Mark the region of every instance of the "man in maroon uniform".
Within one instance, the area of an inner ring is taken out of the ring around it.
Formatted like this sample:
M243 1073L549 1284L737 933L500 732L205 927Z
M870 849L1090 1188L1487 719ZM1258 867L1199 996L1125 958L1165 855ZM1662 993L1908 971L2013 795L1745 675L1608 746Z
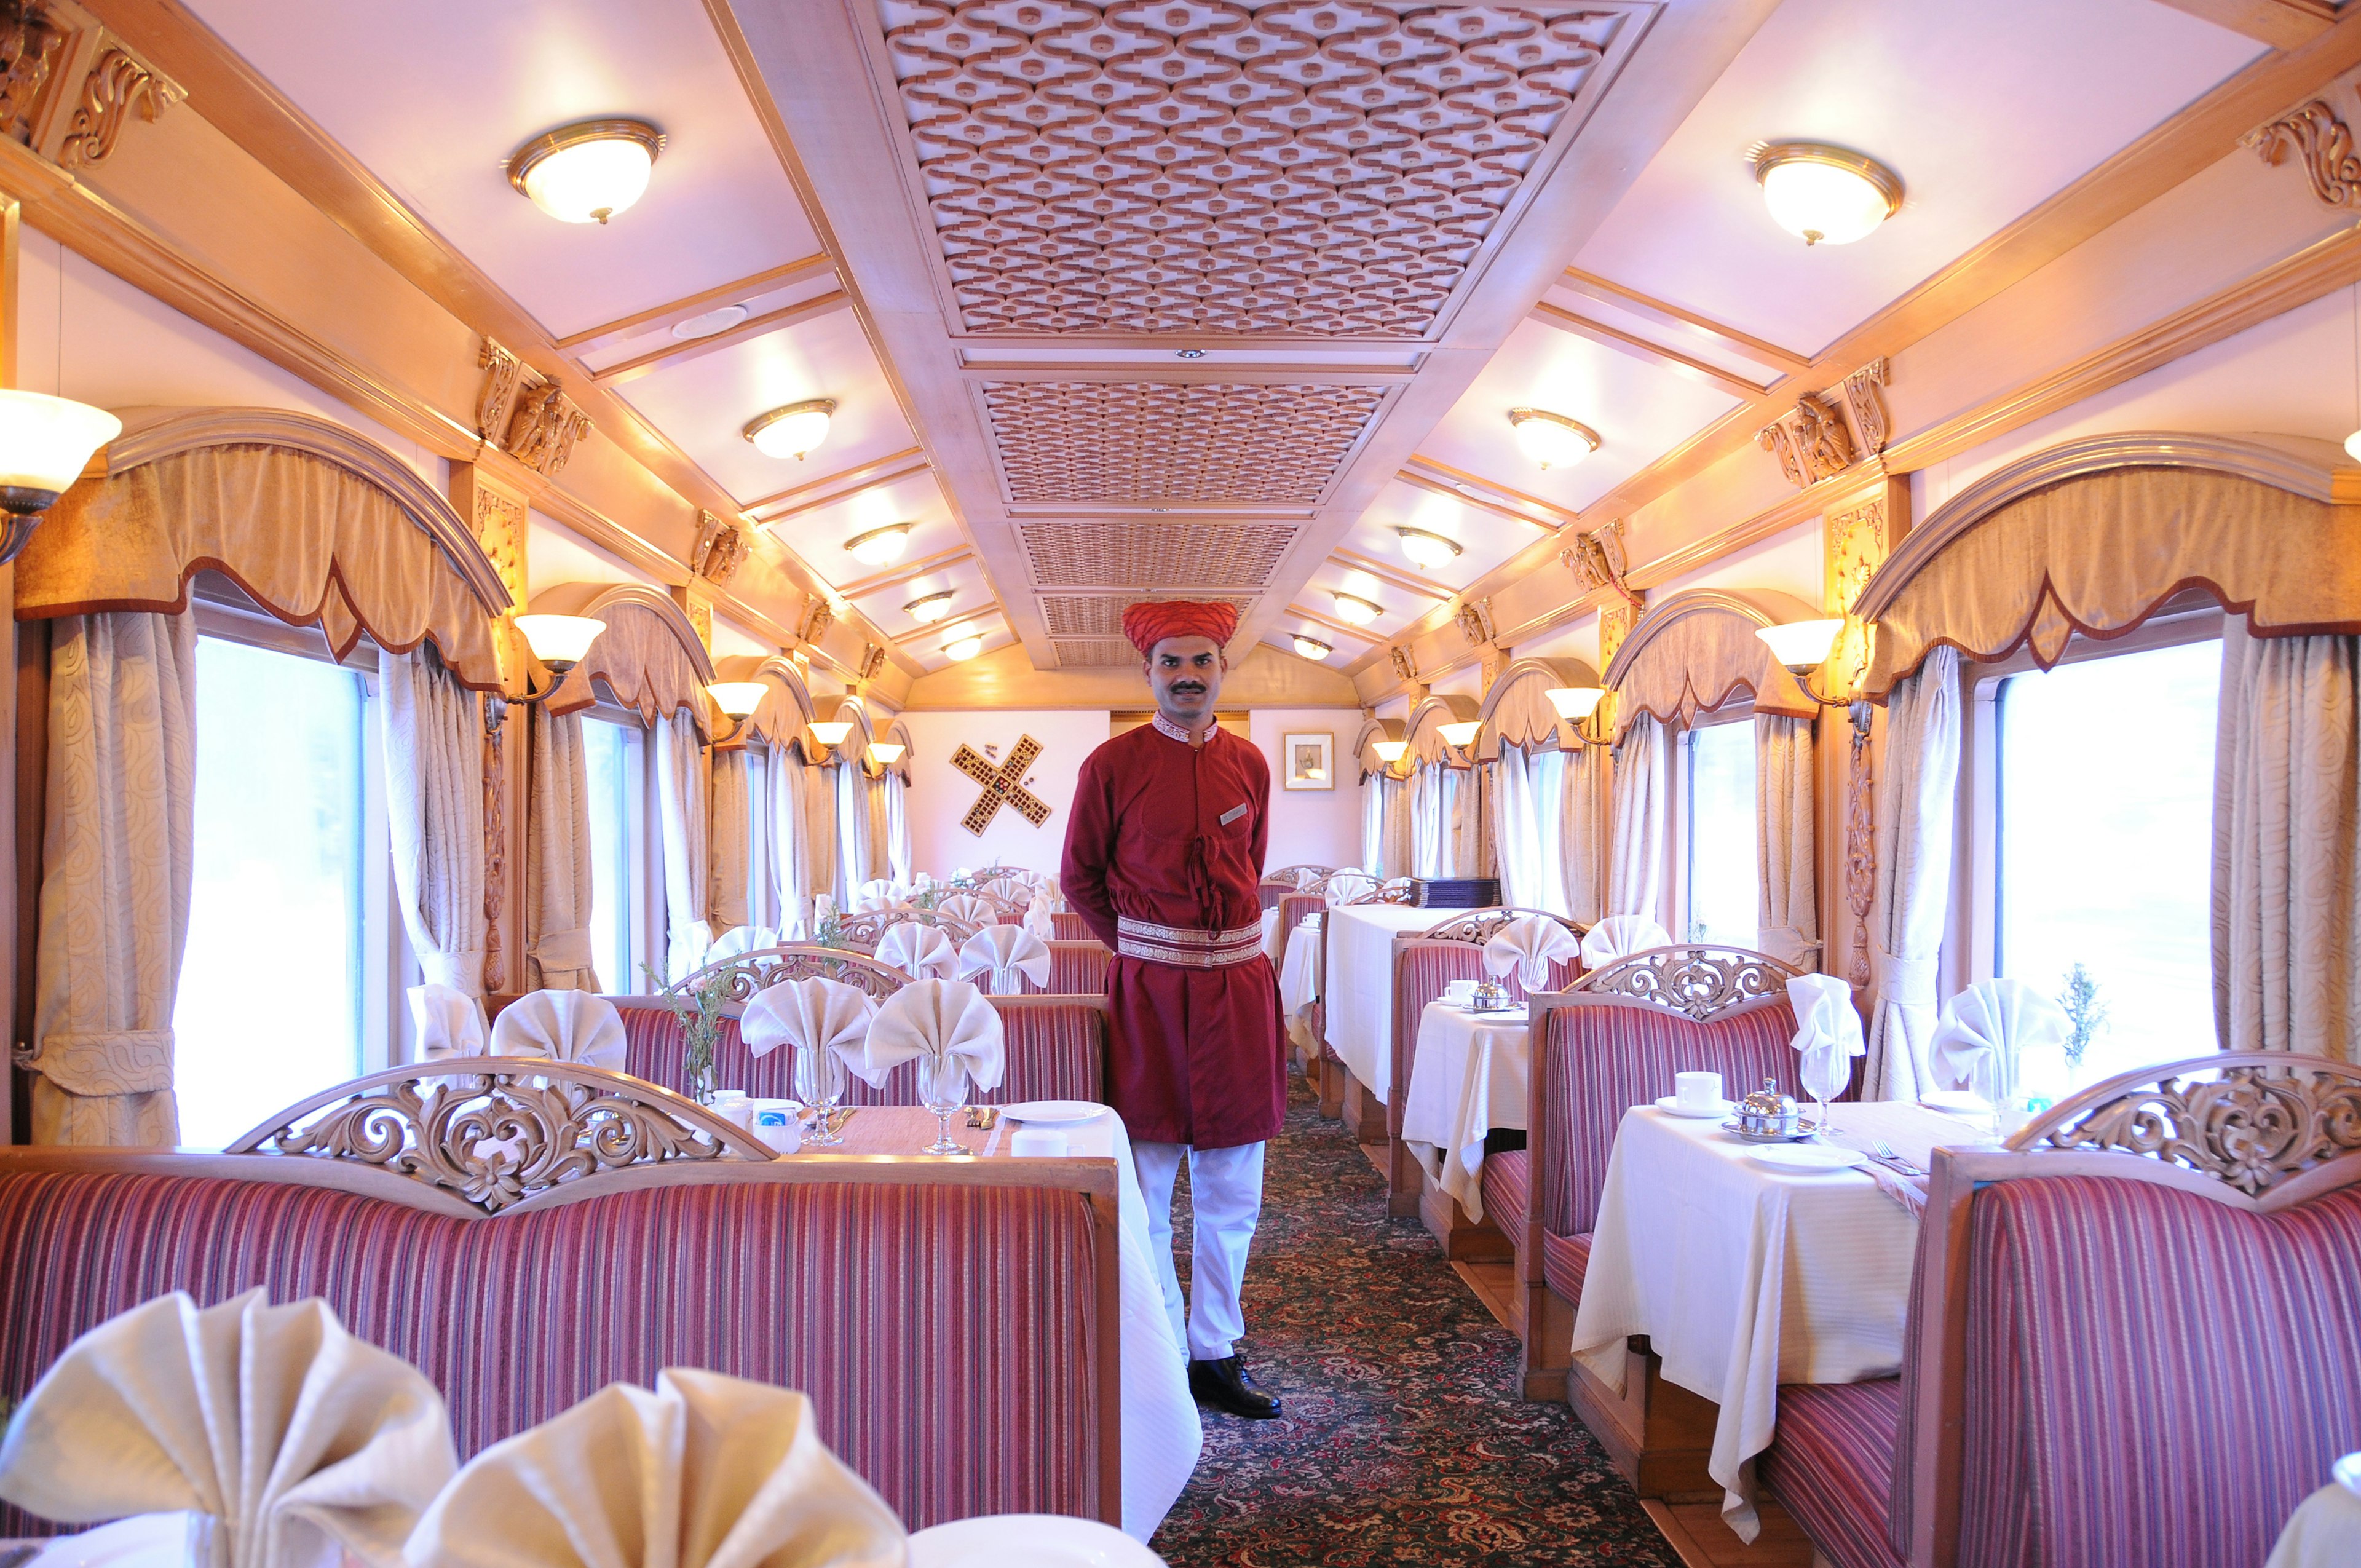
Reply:
M1167 602L1132 605L1122 617L1125 634L1142 653L1157 711L1152 722L1099 747L1081 768L1060 874L1066 898L1115 953L1107 986L1113 1027L1108 1076L1111 1102L1126 1121L1169 1311L1190 1356L1190 1386L1200 1402L1252 1419L1278 1417L1280 1400L1256 1386L1239 1358L1241 1281L1260 1208L1264 1143L1281 1127L1287 1092L1276 981L1260 945L1259 880L1268 833L1268 767L1257 747L1217 728L1213 709L1238 614L1225 604ZM1173 1190L1182 1155L1189 1159L1194 1229L1191 1299L1185 1325L1170 1233Z

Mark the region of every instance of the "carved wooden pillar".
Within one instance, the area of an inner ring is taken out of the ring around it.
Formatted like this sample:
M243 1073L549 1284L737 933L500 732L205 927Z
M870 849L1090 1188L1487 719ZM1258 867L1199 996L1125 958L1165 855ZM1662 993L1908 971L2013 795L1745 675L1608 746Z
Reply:
M522 710L512 714L507 700L488 694L484 701L483 795L486 836L485 950L483 982L488 993L523 988L524 965L511 962L507 934L522 931L522 877L511 877L509 868L522 866L525 809L521 783L505 766L506 741L512 722L522 729ZM451 498L455 510L468 521L508 590L513 614L526 604L528 510L523 495L475 463L456 460L451 466ZM504 621L498 630L503 676L514 685L521 666L514 632Z
M1822 822L1840 849L1835 861L1842 907L1823 909L1827 967L1864 992L1872 981L1869 926L1876 881L1874 787L1876 756L1872 713L1865 703L1854 705L1834 820ZM1909 488L1906 477L1883 475L1831 503L1823 515L1825 609L1830 614L1849 615L1864 587L1909 525ZM1858 691L1866 675L1873 632L1869 628L1849 622L1830 660L1832 690ZM1839 929L1848 951L1842 971L1837 970Z

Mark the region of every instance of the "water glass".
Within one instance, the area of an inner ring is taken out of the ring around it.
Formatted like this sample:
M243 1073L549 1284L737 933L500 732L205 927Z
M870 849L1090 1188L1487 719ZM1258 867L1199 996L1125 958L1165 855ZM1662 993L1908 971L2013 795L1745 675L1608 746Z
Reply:
M939 1135L936 1142L920 1152L936 1155L962 1155L968 1152L951 1134L951 1116L967 1102L968 1076L964 1062L948 1052L939 1057L923 1056L918 1058L918 1086L921 1103L938 1116Z
M1817 1129L1824 1134L1828 1130L1827 1101L1842 1091L1850 1081L1851 1058L1845 1051L1832 1045L1807 1050L1804 1053L1801 1074L1803 1087L1816 1100Z
M802 1141L808 1146L838 1146L843 1143L842 1133L830 1129L831 1117L847 1090L847 1069L836 1052L828 1048L798 1046L795 1049L793 1085L795 1097L817 1112L810 1131Z

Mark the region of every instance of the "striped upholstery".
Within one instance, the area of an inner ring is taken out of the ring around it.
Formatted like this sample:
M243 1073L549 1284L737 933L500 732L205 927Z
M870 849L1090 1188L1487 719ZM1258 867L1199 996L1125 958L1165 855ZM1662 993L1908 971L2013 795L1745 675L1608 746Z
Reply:
M1542 1236L1542 1267L1543 1279L1550 1288L1568 1301L1578 1304L1594 1237L1589 1233L1565 1237L1544 1230Z
M1112 956L1111 950L1094 939L1070 945L1061 939L1050 945L1051 965L1048 983L1042 990L1049 993L1072 995L1105 993Z
M1900 1379L1889 1378L1852 1384L1783 1386L1779 1388L1776 1438L1763 1463L1763 1480L1828 1561L1838 1568L1900 1568L1905 1559L1887 1541L1883 1528L1903 1407Z
M1528 995L1513 971L1506 977L1492 977L1485 967L1479 944L1439 940L1405 942L1398 948L1394 1019L1401 1035L1401 1047L1393 1081L1408 1085L1415 1064L1418 1025L1427 1005L1443 996L1451 981L1499 979L1521 1003ZM1564 989L1580 975L1576 963L1552 962L1552 989ZM1406 1096L1397 1094L1389 1107L1389 1131L1399 1137Z
M2195 1568L2262 1563L2290 1512L2323 1482L2337 1455L2361 1449L2361 1190L2349 1187L2267 1216L2153 1185L2081 1176L1995 1182L1978 1190L1969 1219L1960 1563L1965 1568L2037 1563L2048 1568Z
M1097 1428L1095 1220L1084 1198L1041 1189L741 1181L642 1189L489 1220L451 1218L360 1195L289 1183L151 1175L18 1172L0 1176L0 1394L20 1400L71 1339L124 1310L175 1288L209 1305L259 1284L278 1301L321 1295L356 1334L412 1362L445 1392L463 1456L546 1419L617 1378L650 1386L664 1366L696 1365L808 1392L823 1439L913 1527L982 1514L1036 1510L1097 1517ZM7 1508L0 1530L24 1536L51 1528Z
M1513 1240L1521 1238L1527 1223L1530 1196L1530 1156L1526 1149L1488 1155L1481 1168L1480 1188L1487 1220Z
M1543 1227L1563 1236L1592 1232L1615 1133L1627 1109L1671 1094L1679 1070L1719 1070L1732 1091L1741 1094L1765 1078L1776 1078L1793 1092L1797 1056L1790 1045L1796 1023L1784 995L1739 1005L1701 1023L1650 1003L1602 1003L1552 1009L1546 1021L1550 1046L1535 1092L1544 1098L1549 1162L1538 1183Z
M1288 943L1291 941L1301 922L1308 916L1326 909L1324 895L1293 893L1283 896L1278 906L1279 933L1278 962L1274 966L1275 970L1282 969Z
M1052 911L1051 916L1054 938L1060 940L1076 940L1097 939L1078 911Z
M1105 1014L1094 1003L1004 1004L994 998L1003 1015L1006 1068L1001 1083L991 1091L970 1091L974 1103L1006 1104L1042 1099L1104 1100ZM688 1092L683 1034L676 1020L665 1009L620 1008L627 1034L626 1071L679 1092ZM791 1098L793 1051L783 1047L758 1058L742 1044L736 1018L725 1019L716 1048L716 1083L761 1098ZM880 1088L850 1077L843 1103L852 1105L918 1104L915 1061L894 1070Z

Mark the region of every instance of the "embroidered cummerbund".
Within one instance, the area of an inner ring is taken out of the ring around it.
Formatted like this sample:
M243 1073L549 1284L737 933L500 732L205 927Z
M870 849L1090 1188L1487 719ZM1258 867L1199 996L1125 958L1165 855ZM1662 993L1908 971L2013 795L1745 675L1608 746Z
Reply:
M1262 956L1260 923L1228 930L1213 931L1168 927L1126 917L1117 917L1117 952L1120 956L1177 966L1210 969L1242 964Z

